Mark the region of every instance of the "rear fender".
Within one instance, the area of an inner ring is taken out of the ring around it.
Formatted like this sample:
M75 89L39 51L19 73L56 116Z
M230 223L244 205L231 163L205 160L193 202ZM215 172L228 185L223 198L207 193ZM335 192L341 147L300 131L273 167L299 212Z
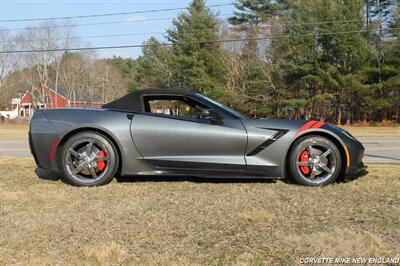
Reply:
M54 153L55 154L52 165L52 169L55 170L61 169L59 164L61 160L62 156L61 152L64 144L72 136L81 132L95 132L100 134L104 136L109 139L113 143L117 150L120 159L119 166L119 170L121 170L123 163L124 159L121 152L121 147L122 145L116 136L109 130L103 127L100 127L96 125L90 124L85 124L83 125L75 126L62 134L55 150Z
M36 110L30 124L29 136L30 146L31 152L35 159L37 166L44 169L51 169L55 170L53 163L57 146L60 140L60 136L58 132L42 110Z

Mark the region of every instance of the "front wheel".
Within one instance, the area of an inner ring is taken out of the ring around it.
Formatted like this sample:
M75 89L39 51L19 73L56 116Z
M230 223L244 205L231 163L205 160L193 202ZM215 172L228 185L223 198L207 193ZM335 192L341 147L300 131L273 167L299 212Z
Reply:
M338 177L341 171L342 163L342 156L337 146L333 142L326 138L321 136L314 135L312 136L306 136L301 138L295 142L289 157L289 174L298 184L313 186L322 186L327 185L335 181Z
M118 154L115 147L111 141L103 135L93 132L84 132L74 135L68 139L63 146L62 153L61 167L65 181L73 185L80 186L98 186L103 185L111 181L117 170L118 166Z

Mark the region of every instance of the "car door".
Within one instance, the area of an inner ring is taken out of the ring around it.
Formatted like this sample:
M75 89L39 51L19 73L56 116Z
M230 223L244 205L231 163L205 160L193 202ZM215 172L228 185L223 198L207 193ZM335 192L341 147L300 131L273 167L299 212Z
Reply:
M246 130L239 119L224 119L218 124L213 123L209 120L165 114L165 113L148 113L134 114L131 125L131 133L135 145L145 161L157 167L167 168L196 169L203 171L212 170L244 170L246 166L244 155L246 150L247 138Z

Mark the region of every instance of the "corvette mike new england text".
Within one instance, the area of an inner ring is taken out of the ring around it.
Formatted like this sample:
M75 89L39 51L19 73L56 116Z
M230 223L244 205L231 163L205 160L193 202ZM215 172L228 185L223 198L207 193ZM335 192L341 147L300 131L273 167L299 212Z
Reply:
M348 257L339 257L335 258L331 257L303 257L305 258L300 258L300 264L381 264L400 265L400 258L398 257L387 258L381 257L356 257L352 258Z

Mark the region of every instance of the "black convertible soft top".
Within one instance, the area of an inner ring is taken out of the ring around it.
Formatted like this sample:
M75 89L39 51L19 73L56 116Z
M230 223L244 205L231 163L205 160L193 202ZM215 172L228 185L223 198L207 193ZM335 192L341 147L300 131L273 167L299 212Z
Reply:
M173 89L145 89L134 92L130 93L120 98L108 103L103 105L102 108L115 109L131 111L138 111L142 112L145 111L145 107L143 97L148 96L181 96L190 95L194 93L192 92L183 90Z

